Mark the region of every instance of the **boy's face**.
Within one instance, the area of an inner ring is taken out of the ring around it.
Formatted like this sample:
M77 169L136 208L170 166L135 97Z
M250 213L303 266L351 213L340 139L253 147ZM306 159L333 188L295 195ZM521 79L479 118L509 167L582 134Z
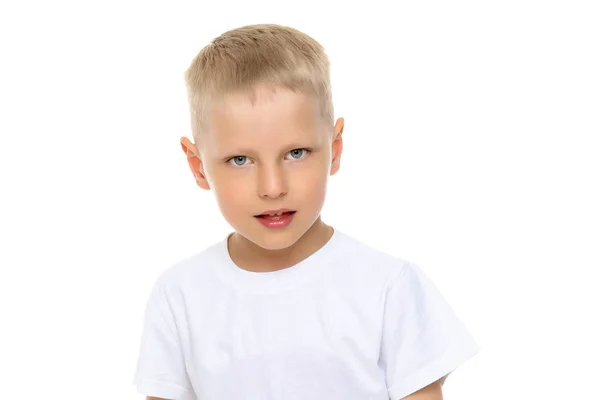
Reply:
M313 97L279 88L275 92L265 88L258 88L253 104L247 94L232 95L213 105L210 120L210 130L204 133L198 146L201 154L196 154L196 148L186 138L182 139L182 146L188 157L189 164L199 186L205 189L214 191L219 207L226 221L243 237L264 249L277 250L289 247L304 235L318 219L325 200L328 177L337 172L342 151L343 119L339 119L335 127L325 126L319 113L318 101ZM290 210L294 213L272 218L260 216L266 212L281 209Z

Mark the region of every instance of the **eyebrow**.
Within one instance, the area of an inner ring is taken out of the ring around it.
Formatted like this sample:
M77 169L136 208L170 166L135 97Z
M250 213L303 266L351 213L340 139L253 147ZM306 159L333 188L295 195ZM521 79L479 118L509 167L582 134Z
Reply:
M255 155L256 151L246 148L240 148L233 151L229 151L225 154L229 154L222 158L229 158L239 156ZM289 146L285 146L286 151L290 151L296 149L300 149L304 148L313 149L320 147L320 146L312 144L306 143L303 145L299 143L293 143Z

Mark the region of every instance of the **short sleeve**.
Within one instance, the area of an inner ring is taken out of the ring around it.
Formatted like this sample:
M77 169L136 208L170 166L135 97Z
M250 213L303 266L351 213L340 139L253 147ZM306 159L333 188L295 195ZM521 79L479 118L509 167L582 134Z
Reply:
M477 353L480 349L478 345L437 288L417 265L406 262L392 283L386 295L380 361L380 365L385 371L388 393L391 400L399 400L449 374Z
M178 335L174 317L168 302L166 294L158 281L154 287L147 302L144 318L140 349L134 381L139 393L147 396L178 400L186 400L194 398L187 374L183 354Z

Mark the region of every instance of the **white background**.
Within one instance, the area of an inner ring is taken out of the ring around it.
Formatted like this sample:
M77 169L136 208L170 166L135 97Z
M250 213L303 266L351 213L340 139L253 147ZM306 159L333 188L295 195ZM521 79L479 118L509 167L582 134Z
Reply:
M339 1L279 2L121 1L3 2L0 8L0 268L0 392L3 399L141 399L132 383L146 298L157 275L174 262L222 238L228 231L210 194L196 187L178 143L179 136L190 136L182 73L202 46L225 30L251 23L271 22L295 26L322 42L331 58L336 116L346 117L345 148L341 172L333 178L323 220L370 244L419 264L438 286L482 347L481 353L458 369L445 385L446 399L557 399L600 398L600 296L598 291L600 260L600 15L596 1L540 1L366 2L358 6Z

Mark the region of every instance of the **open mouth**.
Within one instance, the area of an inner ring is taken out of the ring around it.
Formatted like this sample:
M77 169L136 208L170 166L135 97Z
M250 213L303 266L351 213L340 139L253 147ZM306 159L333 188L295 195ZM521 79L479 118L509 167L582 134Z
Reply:
M275 212L268 212L254 216L257 218L275 221L279 220L284 219L294 214L297 211L279 211Z

